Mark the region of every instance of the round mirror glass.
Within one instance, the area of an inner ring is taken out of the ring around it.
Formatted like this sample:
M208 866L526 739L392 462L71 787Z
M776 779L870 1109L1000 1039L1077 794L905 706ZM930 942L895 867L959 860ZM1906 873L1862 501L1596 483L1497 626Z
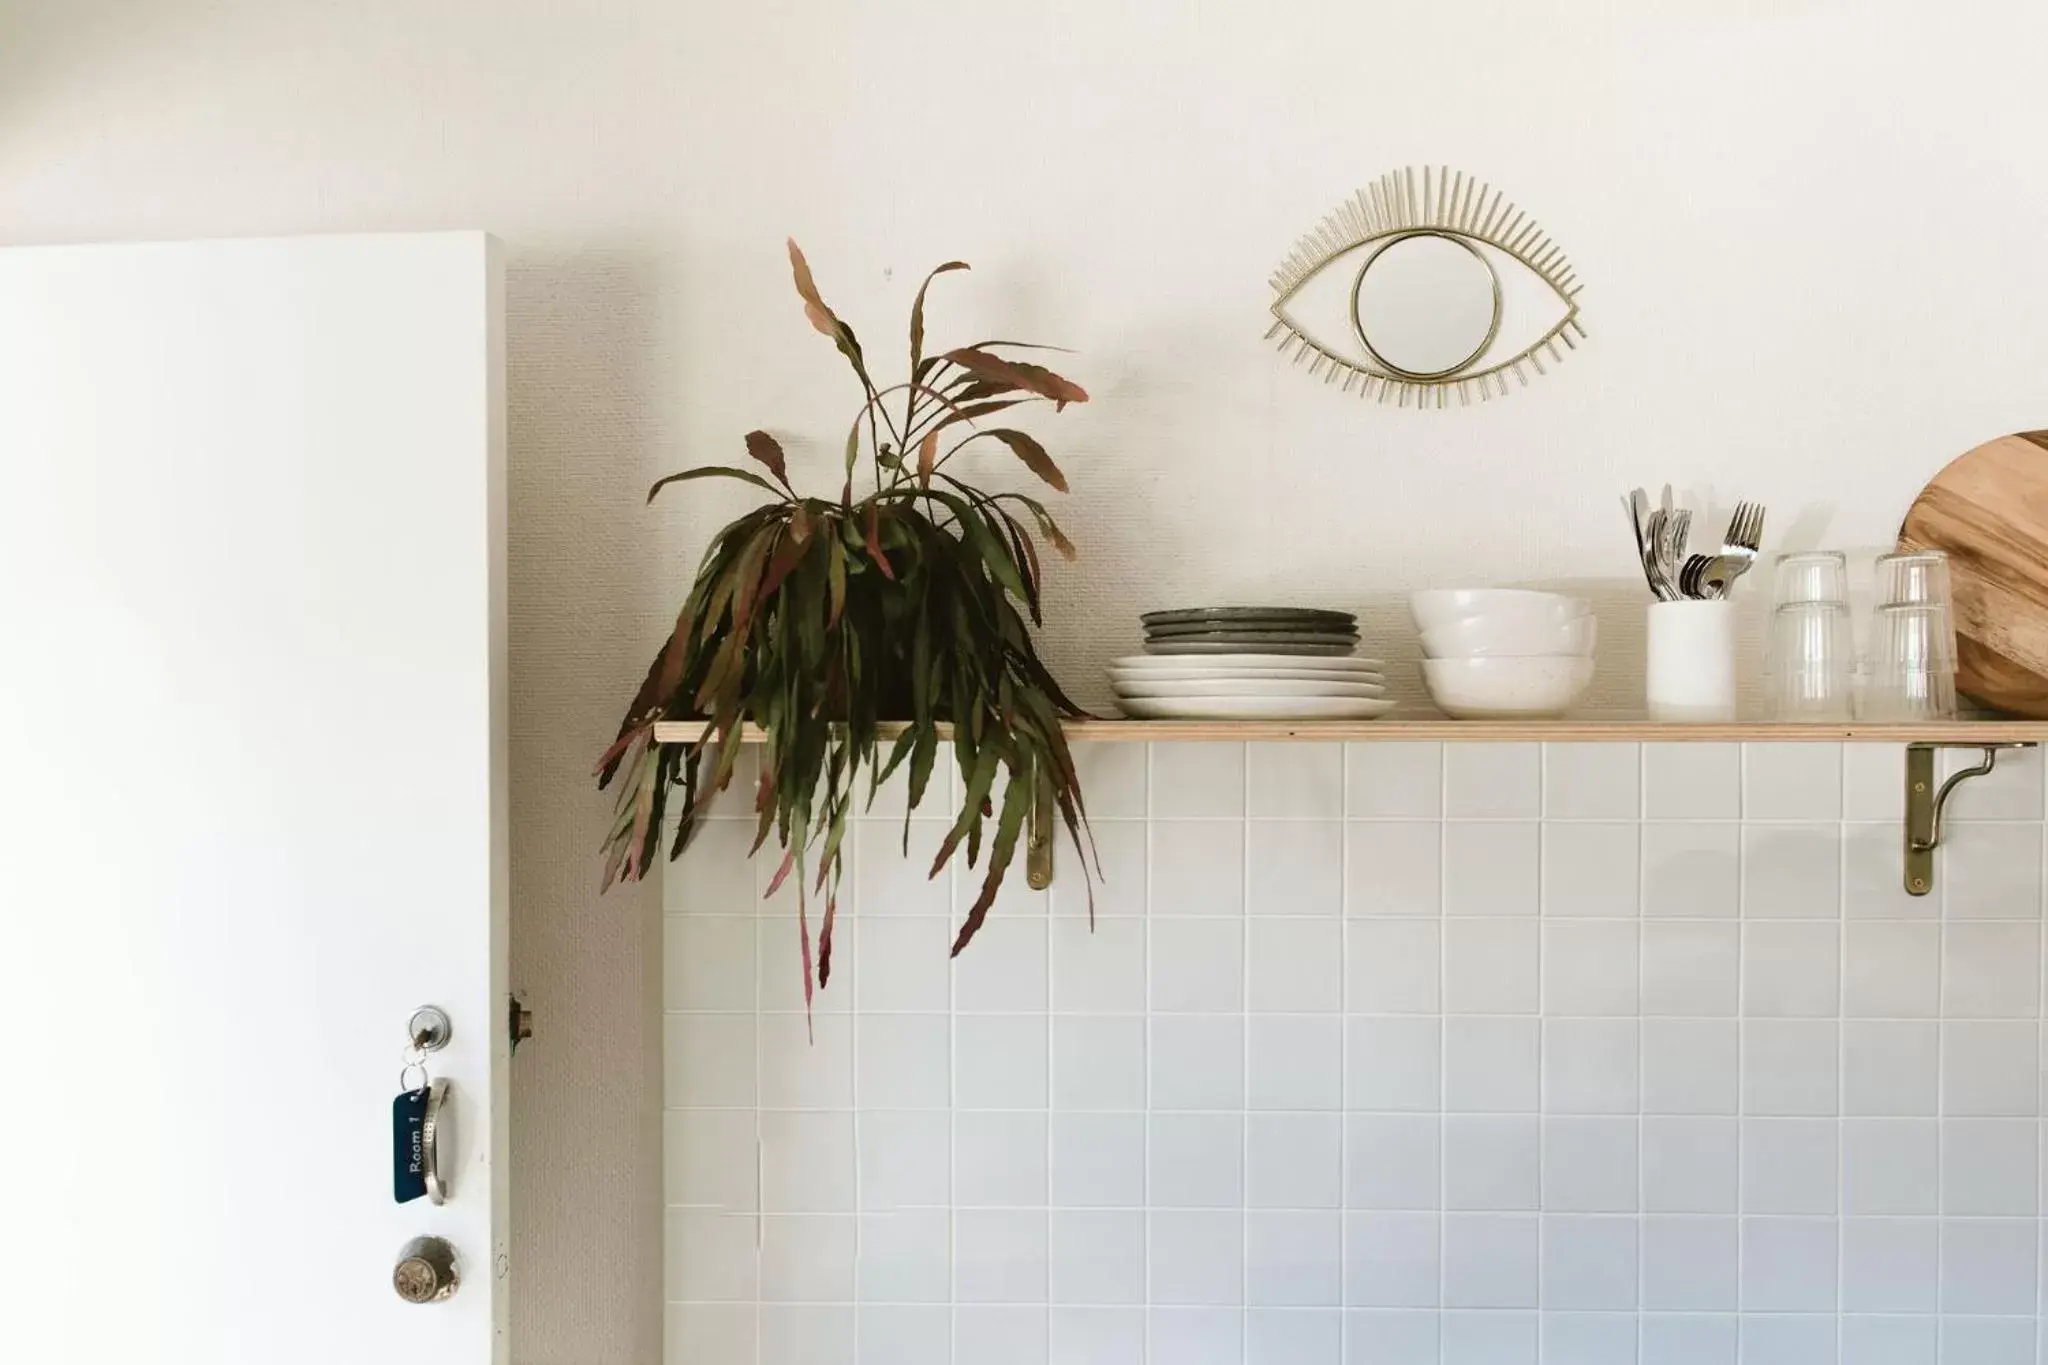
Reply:
M1357 333L1371 355L1399 375L1427 378L1454 374L1478 359L1491 342L1499 322L1501 304L1497 279L1489 263L1473 248L1447 235L1419 233L1394 240L1367 258L1354 285L1353 310Z

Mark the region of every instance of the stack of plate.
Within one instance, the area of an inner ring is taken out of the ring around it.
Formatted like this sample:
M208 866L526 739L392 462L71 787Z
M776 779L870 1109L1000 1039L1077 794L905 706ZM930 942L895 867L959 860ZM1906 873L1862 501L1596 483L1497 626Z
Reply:
M1146 719L1372 719L1392 710L1394 703L1386 698L1382 661L1352 656L1357 642L1355 619L1347 613L1289 608L1212 608L1148 613L1142 618L1147 634L1146 654L1117 659L1109 669L1120 708L1131 717Z
M1359 640L1355 616L1348 613L1315 609L1260 607L1221 607L1148 612L1140 617L1146 633L1145 653L1152 655L1178 656L1250 653L1305 657L1350 656Z

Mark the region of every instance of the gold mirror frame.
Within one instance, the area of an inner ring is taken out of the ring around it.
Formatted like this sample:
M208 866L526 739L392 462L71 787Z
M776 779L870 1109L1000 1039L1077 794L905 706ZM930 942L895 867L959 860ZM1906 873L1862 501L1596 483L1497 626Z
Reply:
M1412 393L1416 406L1446 407L1449 389L1467 406L1475 389L1482 401L1509 394L1508 373L1526 388L1529 368L1546 375L1545 355L1556 365L1586 336L1577 299L1581 286L1562 249L1527 214L1486 183L1444 166L1391 171L1358 192L1301 239L1272 277L1274 321L1265 338L1279 338L1280 351L1332 384L1342 375L1344 391L1406 407ZM1358 290L1367 267L1393 242L1419 235L1446 237L1473 251L1492 273L1496 303L1494 326L1482 346L1461 365L1433 374L1407 372L1388 362L1367 340L1357 312ZM1351 327L1380 371L1347 359L1304 334L1286 313L1286 306L1308 281L1338 257L1375 242L1380 244L1361 266L1351 292ZM1498 335L1501 291L1498 272L1473 243L1487 245L1517 261L1551 288L1565 304L1565 315L1545 333L1513 355L1478 370L1466 369L1492 346Z
M1503 311L1503 297L1498 273L1488 259L1466 239L1450 233L1431 229L1395 233L1379 242L1360 265L1350 291L1350 311L1354 334L1367 353L1388 372L1401 378L1418 382L1430 382L1456 375L1484 355L1497 338ZM1365 328L1360 310L1362 290L1368 272L1387 250L1402 242L1430 238L1451 242L1466 251L1486 272L1491 291L1492 313L1485 335L1469 353L1451 365L1433 371L1416 371L1396 364L1374 346Z

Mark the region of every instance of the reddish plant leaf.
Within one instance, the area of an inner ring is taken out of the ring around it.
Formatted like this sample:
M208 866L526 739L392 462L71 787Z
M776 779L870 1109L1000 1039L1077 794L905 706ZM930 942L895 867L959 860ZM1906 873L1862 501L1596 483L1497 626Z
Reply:
M836 919L836 896L828 897L826 907L821 923L818 941L818 958L817 975L819 988L823 989L829 985L832 958L833 938Z
M962 422L969 422L1030 400L1012 398L1007 399L966 404L956 407L941 420L937 430Z
M822 299L806 259L794 239L790 238L786 242L795 285L806 306L806 316L817 331L837 341L841 325L837 317Z
M651 486L647 499L650 504L663 487L673 483L713 477L737 479L757 486L779 497L784 491L752 472L737 468L724 466L707 466L680 472L663 477Z
M816 330L834 340L837 347L853 366L866 388L873 392L865 368L863 354L853 331L822 300L803 254L792 238L787 243L795 284L805 304L806 316Z
M1088 402L1088 393L1077 384L1042 367L1024 362L1007 360L984 351L969 347L946 352L945 358L980 378L1028 391L1053 400L1062 409L1067 402Z
M1000 441L1010 448L1031 471L1061 493L1069 490L1064 476L1045 449L1037 440L1026 433L1015 429L992 429L977 433L975 439L986 436Z
M935 462L938 443L939 428L935 428L921 440L918 453L917 474L919 486L923 488L929 487Z
M750 456L768 468L785 488L789 488L784 451L778 442L764 430L755 430L747 433L745 437L746 448Z
M763 894L763 899L770 899L775 895L789 875L795 864L797 849L793 846L786 850L784 857ZM767 780L765 772L762 780Z
M910 361L912 373L916 375L923 359L924 325L924 307L926 294L930 284L938 275L953 271L962 271L970 269L967 263L959 261L948 261L935 268L921 284L914 301L910 322Z
M808 1041L815 1043L814 1025L812 1015L814 988L813 963L810 932L803 898L799 895L799 914L800 948Z
M885 578L895 582L896 576L881 546L879 536L879 505L871 503L868 510L865 532L865 542L869 555Z
M1077 549L1071 541L1061 530L1050 516L1043 516L1038 519L1041 530L1064 558L1071 562L1077 558Z

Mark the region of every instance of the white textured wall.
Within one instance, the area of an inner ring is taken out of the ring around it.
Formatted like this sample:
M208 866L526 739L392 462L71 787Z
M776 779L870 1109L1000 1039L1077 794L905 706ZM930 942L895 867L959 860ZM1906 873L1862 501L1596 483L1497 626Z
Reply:
M1234 6L1067 0L1025 7L896 0L718 5L667 0L11 0L0 7L0 242L392 228L489 227L510 243L517 978L540 1012L541 1038L520 1060L518 1353L526 1363L646 1361L659 1338L658 958L651 898L596 899L591 852L603 819L583 780L712 520L740 505L715 492L643 512L637 494L659 471L737 453L740 432L764 422L789 436L805 472L821 472L851 393L838 361L794 308L779 243L791 232L809 247L829 298L888 355L917 272L950 255L974 262L934 315L938 336L1019 335L1069 343L1097 402L1050 425L1077 492L1067 515L1086 560L1055 583L1050 649L1087 694L1133 609L1175 600L1287 596L1372 609L1405 585L1461 579L1617 578L1629 570L1614 492L1662 478L1801 511L1801 539L1880 540L1941 460L1986 437L2043 423L2038 377L2048 366L2035 63L2048 13L2022 0L1919 6L1896 0L1676 0L1667 4ZM1353 187L1393 164L1444 161L1494 180L1546 223L1581 266L1591 342L1555 376L1502 404L1440 416L1362 408L1287 370L1262 348L1266 274L1296 237Z

